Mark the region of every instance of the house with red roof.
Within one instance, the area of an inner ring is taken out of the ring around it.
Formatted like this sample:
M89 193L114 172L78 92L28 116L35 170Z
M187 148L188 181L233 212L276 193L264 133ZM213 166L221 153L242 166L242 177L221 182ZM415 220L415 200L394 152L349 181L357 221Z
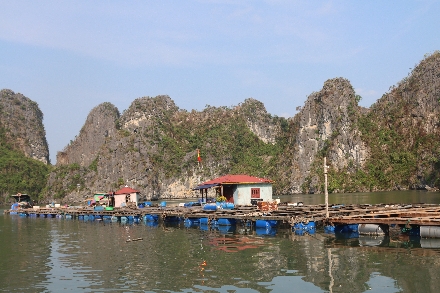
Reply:
M115 207L123 207L133 205L138 206L138 202L140 197L140 191L131 188L127 186L126 186L121 189L115 192L114 195L114 199Z
M200 190L203 200L203 193L207 194L207 190L211 188L216 188L216 194L225 197L227 202L233 203L236 205L248 205L255 204L259 201L272 201L272 185L273 181L268 179L250 176L248 175L232 175L228 174L199 184L194 190Z

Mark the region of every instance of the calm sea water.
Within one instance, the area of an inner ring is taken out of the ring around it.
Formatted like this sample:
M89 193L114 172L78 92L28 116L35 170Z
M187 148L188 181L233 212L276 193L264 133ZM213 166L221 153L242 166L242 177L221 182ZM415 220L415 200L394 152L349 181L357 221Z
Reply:
M238 227L234 230L205 230L198 227L185 228L183 224L150 226L143 224L124 225L119 223L87 222L76 220L33 218L5 215L0 210L0 292L225 292L440 292L440 240L389 239L384 237L364 237L348 239L337 239L332 235L321 232L311 235L298 236L289 230L277 230L275 235L266 235L255 230ZM440 203L440 194L423 192L388 193L337 195L330 195L330 203ZM284 196L290 201L302 201L306 203L323 203L324 199L322 195Z

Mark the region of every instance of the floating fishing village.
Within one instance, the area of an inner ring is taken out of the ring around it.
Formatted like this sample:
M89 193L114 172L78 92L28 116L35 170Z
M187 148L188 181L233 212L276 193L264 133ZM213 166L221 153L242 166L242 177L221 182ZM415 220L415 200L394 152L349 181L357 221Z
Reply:
M5 214L17 215L21 217L74 219L82 221L97 221L125 223L143 223L154 226L160 223L182 223L186 227L199 227L204 230L217 228L222 231L233 231L238 225L253 229L259 234L275 235L277 228L289 229L297 235L315 234L317 229L323 229L325 233L336 234L346 238L356 238L360 235L389 236L391 230L411 237L432 238L440 238L440 206L433 204L376 204L328 205L328 193L326 193L326 204L314 205L305 205L301 202L290 203L272 199L272 184L271 180L244 175L226 175L200 184L192 190L200 192L200 196L196 202L181 203L176 206L168 206L166 201L156 202L148 201L140 202L140 192L127 186L113 193L99 193L87 200L87 206L63 206L59 204L51 204L44 207L32 206L30 196L23 194L12 195L17 200ZM216 193L216 198L208 198L208 189Z

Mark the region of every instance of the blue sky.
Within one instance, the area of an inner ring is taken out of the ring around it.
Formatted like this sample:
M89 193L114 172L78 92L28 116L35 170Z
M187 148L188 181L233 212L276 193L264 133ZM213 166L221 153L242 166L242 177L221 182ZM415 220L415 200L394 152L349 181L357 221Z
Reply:
M44 123L50 150L51 163L55 163L55 157L78 133L91 109L103 102L111 102L122 112L138 97L168 94L180 109L201 110L207 106L234 106L251 97L264 103L268 112L273 115L292 117L312 92L319 91L326 80L337 77L347 78L362 97L361 105L368 107L404 77L428 54L440 49L440 3L436 1L303 1L285 0L249 1L232 0L144 1L37 1L0 1L0 86L20 93L37 102L44 114Z

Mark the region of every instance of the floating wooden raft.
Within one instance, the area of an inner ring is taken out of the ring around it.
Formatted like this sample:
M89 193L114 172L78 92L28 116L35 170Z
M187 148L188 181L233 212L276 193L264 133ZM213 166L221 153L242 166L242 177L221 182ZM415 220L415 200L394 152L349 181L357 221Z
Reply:
M139 209L137 208L115 208L113 211L103 210L98 211L91 208L54 208L30 209L22 209L15 211L20 213L41 215L54 214L65 215L69 214L75 217L82 215L123 216L144 216L148 214L160 216L163 220L169 217L190 218L204 218L215 219L226 218L247 221L255 221L260 219L267 220L274 220L293 225L294 223L314 221L318 223L324 221L332 223L336 225L347 224L362 224L366 223L379 224L399 224L424 225L440 226L440 206L431 204L414 204L410 205L396 204L380 204L376 205L334 205L329 208L329 219L326 219L326 209L324 205L307 205L301 206L279 205L271 208L272 210L261 211L255 206L236 206L232 209L204 210L201 206L191 207L147 207ZM12 210L6 210L5 213L10 213Z
M409 205L401 208L388 207L384 209L374 209L362 214L339 216L330 217L330 222L336 225L347 224L384 224L388 225L391 224L408 225L406 224L425 226L440 226L440 206L426 205Z

